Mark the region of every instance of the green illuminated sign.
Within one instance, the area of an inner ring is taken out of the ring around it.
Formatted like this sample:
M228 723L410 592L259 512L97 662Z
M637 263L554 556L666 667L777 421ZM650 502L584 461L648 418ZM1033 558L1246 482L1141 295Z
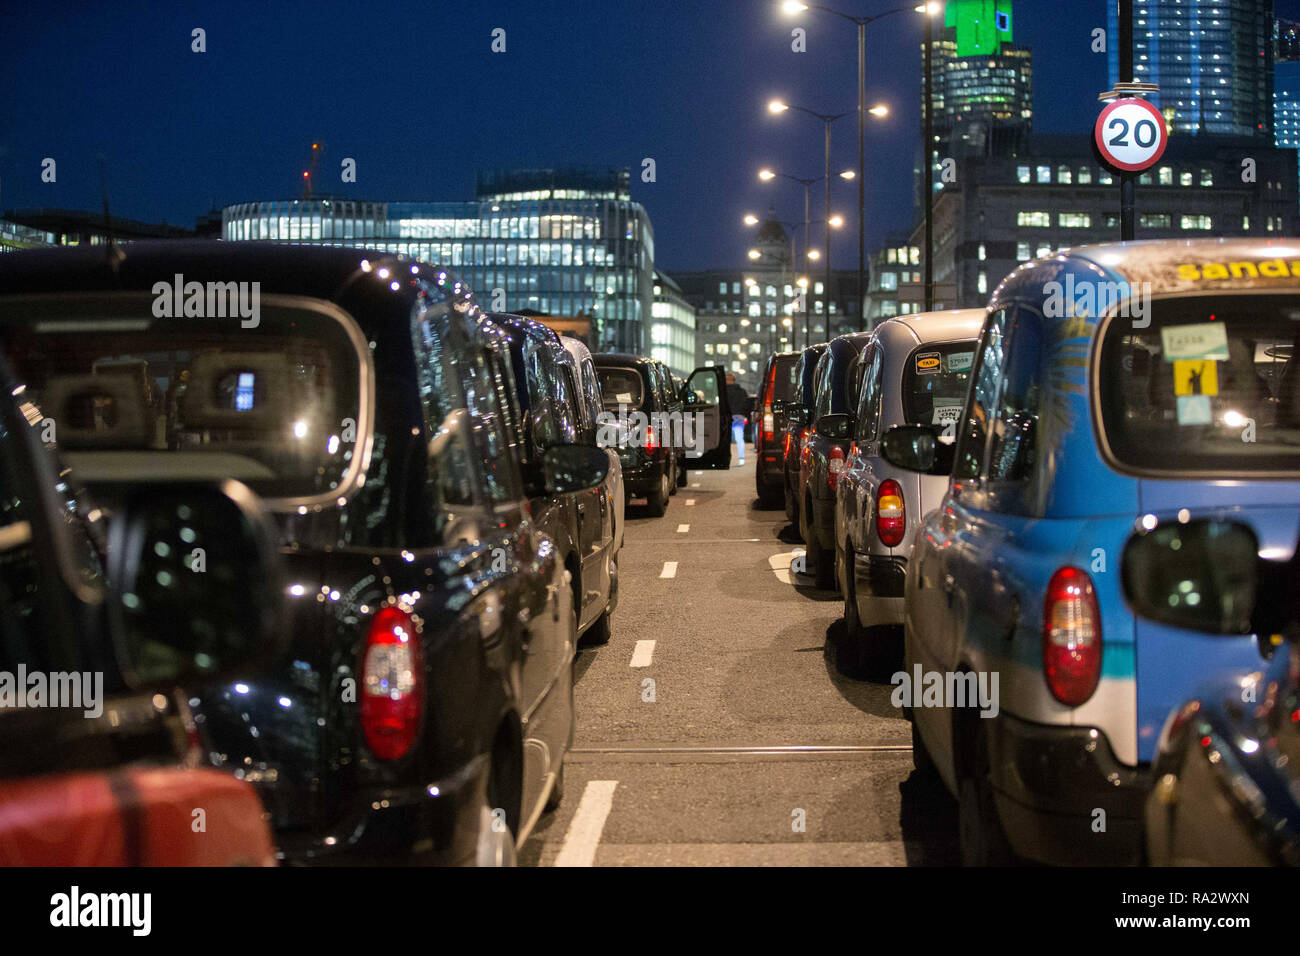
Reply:
M999 53L1002 44L1012 42L1012 0L948 0L945 13L945 27L956 29L957 55L961 57L977 55L987 55Z

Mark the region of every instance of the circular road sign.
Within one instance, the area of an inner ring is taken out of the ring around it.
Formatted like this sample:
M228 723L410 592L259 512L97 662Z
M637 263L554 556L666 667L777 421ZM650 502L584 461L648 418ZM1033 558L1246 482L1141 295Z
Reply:
M1159 161L1167 145L1168 137L1164 116L1149 102L1135 96L1115 100L1105 106L1098 118L1094 130L1094 141L1103 160L1116 170L1128 172L1141 172Z

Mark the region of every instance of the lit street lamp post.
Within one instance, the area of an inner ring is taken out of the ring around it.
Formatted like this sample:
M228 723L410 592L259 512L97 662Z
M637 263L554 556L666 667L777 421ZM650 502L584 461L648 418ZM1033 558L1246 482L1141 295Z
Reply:
M865 79L865 29L867 25L885 17L910 10L934 16L942 7L938 2L928 2L919 6L894 8L872 16L856 17L822 5L805 3L800 0L783 0L782 9L786 14L796 14L812 8L836 16L854 23L857 29L858 53L858 157L859 245L857 291L860 325L865 328L866 320L865 291L865 162L866 86ZM928 157L929 142L926 147Z

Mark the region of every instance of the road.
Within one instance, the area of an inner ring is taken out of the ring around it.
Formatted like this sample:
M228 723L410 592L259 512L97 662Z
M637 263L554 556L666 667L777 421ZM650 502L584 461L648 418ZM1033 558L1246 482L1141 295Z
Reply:
M959 865L955 805L941 785L912 772L909 725L889 700L891 685L845 678L835 667L834 645L841 626L842 599L787 569L798 539L782 512L756 509L752 454L732 470L694 472L660 519L630 504L620 567L620 600L609 644L580 651L576 667L577 738L566 762L565 798L558 810L542 818L519 858L526 865Z

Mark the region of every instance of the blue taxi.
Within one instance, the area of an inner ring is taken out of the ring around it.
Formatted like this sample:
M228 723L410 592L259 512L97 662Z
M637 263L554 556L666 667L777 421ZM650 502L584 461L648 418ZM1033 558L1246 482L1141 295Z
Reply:
M1082 247L1024 264L1000 283L987 308L963 413L948 437L937 426L904 425L885 433L883 455L894 464L929 474L952 468L948 492L918 528L905 579L905 670L894 675L894 703L911 714L916 767L936 770L958 799L961 848L965 862L1137 863L1150 768L1165 717L1207 679L1258 669L1267 647L1250 634L1231 637L1173 628L1136 616L1124 598L1119 557L1133 531L1163 522L1225 517L1251 526L1264 556L1285 560L1294 553L1300 526L1300 240L1147 241Z

